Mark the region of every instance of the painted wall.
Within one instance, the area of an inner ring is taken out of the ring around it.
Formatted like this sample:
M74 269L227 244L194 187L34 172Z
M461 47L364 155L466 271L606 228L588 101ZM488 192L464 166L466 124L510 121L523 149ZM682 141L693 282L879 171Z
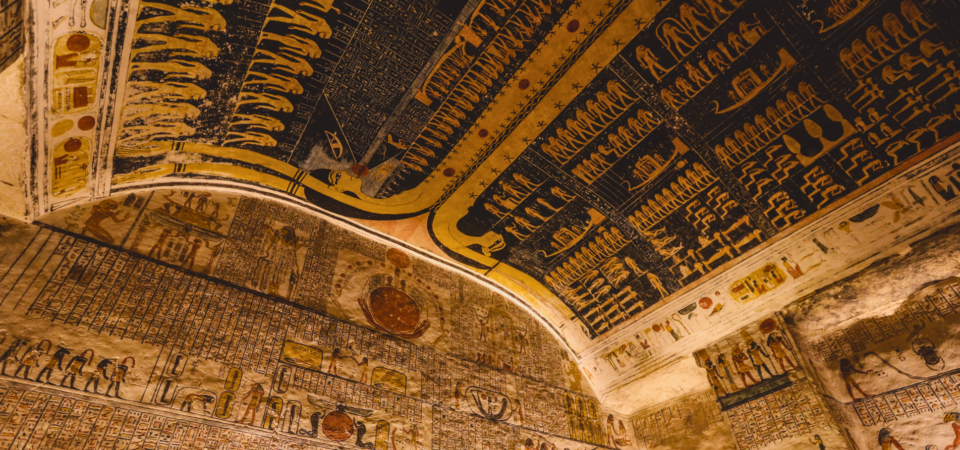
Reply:
M0 214L10 217L22 218L26 217L25 195L21 182L26 166L24 162L27 154L25 130L24 89L24 71L23 58L15 58L0 74L0 104L5 105L0 115L0 160L5 161L0 167Z
M772 314L764 319L749 322L732 334L716 339L694 353L690 359L697 367L693 368L702 383L690 379L690 368L682 361L663 371L670 377L661 377L659 373L643 378L641 383L653 383L665 390L678 389L681 385L694 389L692 394L685 393L657 402L644 402L642 408L631 417L639 448L647 449L816 449L821 444L830 449L849 449L844 431L836 425L843 421L843 408L834 400L825 396L819 382L780 314Z
M465 276L441 269L411 253L352 233L303 212L260 199L200 191L157 191L113 197L72 207L44 219L45 227L21 225L5 219L0 237L0 350L0 445L63 445L67 448L117 448L142 444L206 448L230 441L246 448L507 449L551 449L634 448L630 421L605 413L566 351L540 322L510 301Z
M956 314L960 309L960 280L956 279L960 238L960 229L952 227L913 244L896 255L879 262L857 274L786 308L787 318L800 346L822 381L826 394L843 405L845 427L849 428L859 448L877 448L884 440L889 444L883 448L951 449L960 441L960 425L955 414L960 400L960 365L958 361L960 324Z
M702 372L699 382L690 382L692 390L644 407L630 417L641 448L655 449L774 448L913 449L936 450L954 449L960 440L960 414L956 413L960 399L960 322L960 279L956 278L960 251L960 227L953 225L925 234L918 233L892 252L857 272L792 303L770 317L744 325L739 331L707 343L692 356ZM673 383L658 372L640 380L656 382L668 389L685 381L690 369L681 362L662 371L678 373Z
M803 362L798 347L787 330L781 316L775 314L761 320L753 322L697 351L693 357L709 387L696 394L678 397L653 408L646 408L634 415L632 420L641 449L749 449L770 448L803 449L822 444L830 448L847 448L845 440L835 427L836 419L828 399L824 398L816 380Z

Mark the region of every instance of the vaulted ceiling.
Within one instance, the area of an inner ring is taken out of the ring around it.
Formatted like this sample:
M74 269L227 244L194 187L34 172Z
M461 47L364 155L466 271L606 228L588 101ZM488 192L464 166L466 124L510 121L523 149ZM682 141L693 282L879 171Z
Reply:
M801 259L831 246L795 233L944 148L960 128L957 5L949 1L794 0L773 2L756 0L164 0L146 1L92 0L32 4L36 24L27 68L43 75L30 79L34 144L28 191L35 216L108 194L144 189L196 186L256 193L354 222L459 262L517 292L559 329L575 351L598 356L623 335L649 344L658 333L688 334L684 320L698 313L706 317L747 304L762 294L745 274L757 271L760 282L773 283L815 265ZM927 182L883 210L907 209L944 188ZM722 278L731 268L751 268Z

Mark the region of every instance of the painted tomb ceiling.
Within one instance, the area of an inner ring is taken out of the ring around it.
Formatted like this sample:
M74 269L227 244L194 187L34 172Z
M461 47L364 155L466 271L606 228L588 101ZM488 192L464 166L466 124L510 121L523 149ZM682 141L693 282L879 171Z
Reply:
M735 316L768 314L775 306L758 299L779 286L799 292L875 256L865 245L896 230L918 230L949 215L960 182L946 149L960 130L959 7L950 0L607 0L183 0L98 0L85 7L69 2L37 2L30 11L38 22L27 65L39 74L31 83L33 148L27 192L35 215L67 210L89 200L150 190L199 189L237 191L302 207L438 254L513 290L564 338L601 392L613 391L678 354L690 355L681 338L708 328L736 331Z

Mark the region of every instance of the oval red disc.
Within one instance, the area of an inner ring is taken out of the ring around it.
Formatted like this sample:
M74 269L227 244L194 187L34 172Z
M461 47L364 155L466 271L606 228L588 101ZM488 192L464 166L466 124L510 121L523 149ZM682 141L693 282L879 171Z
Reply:
M68 152L73 152L79 150L82 146L82 142L78 139L69 139L64 145L64 149Z
M96 119L91 116L84 116L78 120L78 128L84 131L90 130L94 127L96 123Z
M369 174L369 170L366 165L357 163L359 164L354 164L351 168L351 172L355 175L359 177L363 177Z

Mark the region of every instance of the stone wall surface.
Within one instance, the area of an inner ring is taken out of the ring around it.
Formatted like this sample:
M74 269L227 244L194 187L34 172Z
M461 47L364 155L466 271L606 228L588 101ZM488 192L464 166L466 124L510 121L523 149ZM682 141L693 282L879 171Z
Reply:
M43 226L19 224L3 218L0 245L0 448L195 448L556 449L633 448L628 421L604 412L566 350L541 322L511 301L466 276L435 266L413 253L376 242L289 207L259 199L204 191L158 191L113 197L77 206L45 218Z

